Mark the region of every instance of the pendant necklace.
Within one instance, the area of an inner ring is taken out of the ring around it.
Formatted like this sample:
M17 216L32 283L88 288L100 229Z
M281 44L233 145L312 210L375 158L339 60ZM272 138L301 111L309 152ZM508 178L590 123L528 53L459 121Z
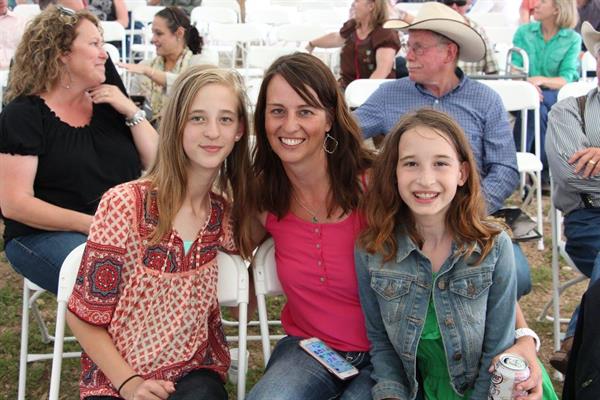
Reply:
M317 214L306 206L298 197L295 192L292 192L292 195L297 202L312 218L311 217L311 222L315 224L318 223Z

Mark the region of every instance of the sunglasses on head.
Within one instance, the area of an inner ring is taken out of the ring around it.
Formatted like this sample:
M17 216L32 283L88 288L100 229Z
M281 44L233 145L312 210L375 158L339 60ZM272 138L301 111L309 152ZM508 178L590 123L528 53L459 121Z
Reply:
M449 6L456 5L460 7L464 6L468 3L467 2L466 0L442 0L441 2L446 5Z

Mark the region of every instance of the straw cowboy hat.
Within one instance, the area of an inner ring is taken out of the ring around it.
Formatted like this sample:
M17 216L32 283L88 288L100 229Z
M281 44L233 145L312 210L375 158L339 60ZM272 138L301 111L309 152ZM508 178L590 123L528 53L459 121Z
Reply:
M581 32L585 46L595 58L598 58L598 53L600 50L600 32L596 31L588 21L584 21L581 27Z
M467 24L465 18L449 7L441 3L433 2L427 2L422 5L412 24L396 19L392 19L385 22L383 28L396 29L403 31L412 30L429 30L442 35L454 41L459 47L459 59L468 62L475 62L480 60L485 56L486 46L482 37L471 26Z

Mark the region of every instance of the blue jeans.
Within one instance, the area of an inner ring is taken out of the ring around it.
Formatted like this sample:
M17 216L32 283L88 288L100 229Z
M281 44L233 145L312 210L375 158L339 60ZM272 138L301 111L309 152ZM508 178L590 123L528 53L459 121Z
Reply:
M248 395L246 400L298 400L325 400L334 399L353 400L372 399L371 389L375 382L370 377L372 369L368 352L362 353L357 352L347 353L352 359L351 363L360 371L359 375L344 382L334 376L299 346L300 337L287 336L278 342L274 349L263 376L252 389Z
M37 285L55 294L57 293L60 269L64 260L69 253L79 245L86 242L86 236L80 233L72 232L44 232L46 233L35 234L18 237L11 239L5 246L5 253L11 265L16 272L22 275Z
M525 256L519 244L513 241L513 250L514 254L516 271L517 279L517 299L519 299L530 292L532 286L530 273L530 269L527 258Z
M547 127L548 114L551 108L557 101L558 90L544 89L542 90L543 100L540 104L540 140L541 158L544 168L544 176L547 176L548 166L544 144ZM527 120L526 151L534 153L534 115L533 111L528 111ZM517 113L513 132L517 149L520 152L521 132L521 114Z
M600 278L600 208L593 208L589 209L580 209L573 211L566 216L564 220L564 231L567 238L565 249L579 270L585 275L590 278L589 286ZM577 306L567 328L566 337L571 337L574 335L579 313L579 306Z

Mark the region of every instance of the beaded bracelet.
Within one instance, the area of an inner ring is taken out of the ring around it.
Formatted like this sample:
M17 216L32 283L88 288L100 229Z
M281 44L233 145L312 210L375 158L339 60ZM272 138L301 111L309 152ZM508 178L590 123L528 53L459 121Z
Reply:
M142 376L138 374L134 374L126 379L127 380L123 381L117 390L117 392L121 397L121 393L120 393L122 389L128 382L137 377L143 378Z

